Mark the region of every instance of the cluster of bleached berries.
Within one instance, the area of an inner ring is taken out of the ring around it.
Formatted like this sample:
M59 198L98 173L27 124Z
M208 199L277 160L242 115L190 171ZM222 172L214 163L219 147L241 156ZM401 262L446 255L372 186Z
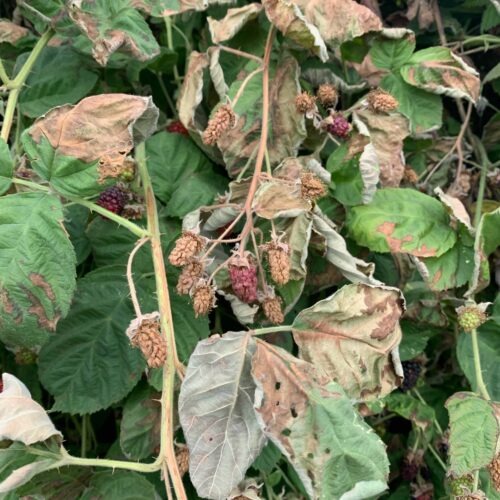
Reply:
M193 232L185 231L177 241L169 257L169 262L173 265L182 268L177 285L177 293L182 294L187 294L191 296L193 308L196 316L208 314L216 305L216 287L205 272L205 257L200 255L205 246L205 238ZM228 259L225 265L228 271L232 292L239 300L247 304L260 304L264 314L271 323L278 324L284 321L281 298L275 295L273 289L264 282L260 288L258 278L259 266L254 256L248 252L236 252ZM276 238L261 247L267 261L271 278L276 285L285 285L290 279L290 259L288 246Z
M335 86L331 84L326 83L319 86L315 96L305 91L298 95L295 100L296 109L299 113L304 114L307 118L312 119L315 126L324 130L333 136L344 139L350 135L352 127L347 118L346 114L335 110L338 102L339 94ZM362 103L375 113L388 113L395 110L398 106L398 101L390 94L380 89L376 89L369 92ZM319 112L317 104L319 102L328 113L327 117L323 118Z

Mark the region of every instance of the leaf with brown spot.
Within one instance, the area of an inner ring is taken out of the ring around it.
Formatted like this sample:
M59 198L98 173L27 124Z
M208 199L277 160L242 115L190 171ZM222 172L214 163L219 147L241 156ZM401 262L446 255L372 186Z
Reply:
M340 386L333 382L327 383L311 364L296 358L284 350L257 340L257 347L252 364L252 374L258 388L255 407L265 433L286 456L297 472L310 498L316 499L354 498L359 499L372 498L385 490L388 473L388 463L384 444L354 410L350 401ZM348 463L349 474L345 474Z
M155 131L158 114L158 110L152 102L151 98L121 94L102 94L86 98L75 105L67 105L55 108L39 119L23 134L23 143L34 170L44 179L50 182L55 189L63 194L90 196L102 191L104 179L109 176L115 177L125 163L126 156L136 144L144 140Z
M0 311L0 340L10 347L25 347L31 349L40 347L55 330L59 319L67 314L75 286L75 256L73 247L62 225L63 217L61 202L53 195L37 193L20 193L0 198Z
M4 19L0 19L0 43L8 43L14 45L20 40L30 35L30 31L26 28Z
M207 18L209 28L213 43L218 44L228 40L235 36L245 25L249 21L257 17L262 10L262 5L258 3L252 3L242 7L232 8L228 9L226 15L221 20L217 20L211 17Z
M132 7L130 0L115 0L111 2L103 0L70 0L67 9L72 20L89 39L93 45L92 53L94 58L100 65L105 66L112 54L118 51L130 54L133 58L143 61L151 59L161 52L159 46L148 25L139 12Z
M326 377L339 383L350 397L359 401L371 400L388 394L398 386L401 380L402 370L399 359L398 347L402 337L399 321L404 309L402 296L398 289L387 287L378 287L352 284L343 287L333 295L300 312L293 323L294 338L299 347L299 357L312 363Z

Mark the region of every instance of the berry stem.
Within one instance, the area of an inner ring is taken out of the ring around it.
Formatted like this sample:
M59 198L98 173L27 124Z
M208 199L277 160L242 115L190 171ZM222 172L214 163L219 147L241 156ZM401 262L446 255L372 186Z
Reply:
M188 500L186 495L176 459L173 440L173 414L174 388L176 368L182 366L179 362L177 357L170 298L161 242L159 223L155 197L149 173L147 169L145 143L136 146L136 157L139 173L143 186L146 205L146 209L152 252L160 317L161 330L167 345L167 354L165 364L163 368L163 387L161 399L162 417L160 449L160 453L155 463L161 466L165 461L178 500Z

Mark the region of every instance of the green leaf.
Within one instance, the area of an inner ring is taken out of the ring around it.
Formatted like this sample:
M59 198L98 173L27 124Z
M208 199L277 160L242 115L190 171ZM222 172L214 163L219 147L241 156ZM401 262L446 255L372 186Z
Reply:
M0 138L0 196L9 190L12 183L12 179L13 175L14 165L10 152L9 148L3 138Z
M88 69L83 58L69 46L60 47L45 47L36 61L19 98L19 104L22 113L30 117L35 118L44 114L51 108L65 104L73 104L88 94L97 82L98 75ZM26 60L23 53L22 61Z
M398 110L410 120L412 133L419 133L440 128L442 124L443 105L440 96L424 91L406 83L399 73L395 73L385 76L380 83L380 87L393 95L399 102Z
M496 417L496 410L494 404L479 397L472 393L458 392L448 399L445 405L450 415L450 448L449 452L450 472L458 476L469 473L484 467L490 463L495 456L500 432L500 427Z
M355 411L350 400L339 385L320 376L311 364L299 360L278 347L257 340L257 350L252 361L252 373L258 387L256 408L266 434L288 459L299 476L310 498L332 499L351 498L360 500L377 496L385 490L389 467L384 444Z
M415 38L414 36L397 39L382 38L375 41L369 53L372 61L378 68L392 70L400 68L411 56L415 48Z
M450 218L445 208L441 202L431 197L413 189L403 189L388 188L377 191L371 204L355 207L348 212L347 225L350 233L357 243L377 252L407 253L411 255L422 257L438 257L443 254L455 244L457 237L450 224Z
M57 334L42 349L39 356L39 374L41 382L55 398L54 410L72 413L88 414L107 407L125 397L137 383L145 366L145 362L139 350L131 347L125 331L134 315L123 267L107 267L91 272L79 281L73 304L68 317L59 324Z
M160 440L161 416L160 394L146 384L140 384L128 397L123 408L123 414L120 429L120 445L123 452L129 459L136 461L147 458L153 454L156 447L159 446Z
M91 253L91 248L90 241L86 233L90 210L85 207L76 204L67 206L64 208L65 216L64 226L69 235L70 239L75 251L77 265L81 264Z
M401 321L403 336L400 346L400 357L401 361L411 360L424 351L430 338L438 333L436 330L429 326L406 320Z
M62 226L63 216L60 200L53 195L36 193L20 193L0 198L0 340L10 347L19 347L34 348L42 346L54 331L59 319L67 315L75 285L75 255L71 244Z
M80 498L80 500L109 500L113 499L136 500L158 500L161 498L156 491L155 487L142 475L136 472L121 470L96 472L91 479L89 486Z
M282 454L280 450L270 441L264 446L261 452L252 465L252 467L265 474L270 474L274 470L276 465L280 459Z
M294 339L299 348L299 357L313 364L320 373L340 384L351 399L364 401L384 396L396 388L402 375L402 369L397 356L393 356L397 351L401 338L399 319L403 311L403 306L400 292L394 288L351 284L343 287L333 295L300 312L295 319L292 326Z
M105 67L109 58L117 50L127 54L138 60L144 61L152 58L158 54L160 50L155 38L148 25L141 15L138 10L134 9L131 0L114 0L110 2L106 0L83 0L77 4L72 4L69 14L73 21L93 44L92 52L95 60Z
M417 428L425 432L432 431L433 420L435 419L435 413L432 407L414 398L410 395L399 392L394 392L385 398L386 405L388 410L393 412L412 422L415 426Z
M401 69L401 75L406 82L431 93L442 94L455 98L464 98L475 103L479 97L480 89L479 75L476 70L466 64L464 60L454 54L448 47L429 47L413 54L409 60Z
M182 384L179 399L179 417L190 452L190 478L200 497L214 499L226 498L234 487L244 478L245 472L259 454L266 441L257 421L253 407L255 387L250 371L252 357L255 350L255 342L249 334L244 332L228 332L221 338L213 337L199 343L190 359L185 378Z

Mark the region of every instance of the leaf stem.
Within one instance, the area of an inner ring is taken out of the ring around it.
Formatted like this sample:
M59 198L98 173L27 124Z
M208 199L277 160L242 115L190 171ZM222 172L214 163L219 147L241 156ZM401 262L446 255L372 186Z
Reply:
M447 470L448 470L446 465L441 458L438 453L435 449L432 444L429 444L428 447L429 450L442 468L445 472L446 474Z
M0 58L0 80L4 85L7 89L11 83L11 81L7 73L3 64L3 62Z
M45 32L37 42L26 61L17 75L13 80L8 80L6 86L10 91L5 111L0 137L7 143L8 140L20 92L34 64L45 46L52 36L54 32L50 29ZM4 71L3 65L2 70Z
M264 335L269 333L282 332L288 332L292 331L292 326L290 325L286 325L282 326L278 326L268 327L251 330L252 337L253 336L257 336Z
M477 330L475 329L470 332L473 352L475 375L477 387L482 397L487 400L491 400L491 399L483 379L478 341L478 337Z
M162 416L160 453L154 464L161 465L165 460L176 495L178 500L187 500L181 476L176 461L173 439L173 410L175 371L179 366L176 350L171 307L166 272L161 244L159 223L155 197L146 163L146 156L145 143L136 146L136 157L139 173L143 184L147 216L155 275L156 287L160 316L161 330L167 344L167 354L165 364L163 368L163 383L161 400Z
M484 195L486 184L486 179L488 170L490 166L490 162L483 145L480 141L474 138L474 142L477 149L480 155L481 170L478 191L475 209L474 220L474 225L476 229L478 228L481 220L482 212L482 208L484 199Z

